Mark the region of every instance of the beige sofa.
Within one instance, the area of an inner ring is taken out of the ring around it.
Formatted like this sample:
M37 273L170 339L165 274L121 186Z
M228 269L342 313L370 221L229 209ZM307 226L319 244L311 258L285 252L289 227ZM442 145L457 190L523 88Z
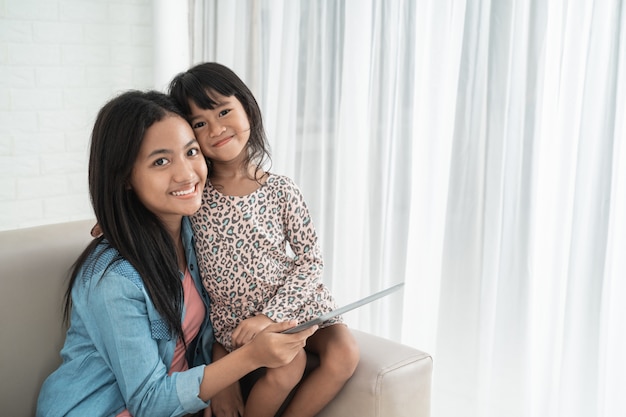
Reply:
M29 417L34 415L38 391L43 380L60 363L59 352L62 346L65 331L61 319L61 308L67 273L75 259L90 239L89 233L93 220L0 232L0 328L1 332L0 355L0 414L13 417ZM361 350L361 360L355 374L340 393L319 416L326 417L375 417L427 417L430 413L430 400L432 361L429 355L412 348L362 332L355 331Z

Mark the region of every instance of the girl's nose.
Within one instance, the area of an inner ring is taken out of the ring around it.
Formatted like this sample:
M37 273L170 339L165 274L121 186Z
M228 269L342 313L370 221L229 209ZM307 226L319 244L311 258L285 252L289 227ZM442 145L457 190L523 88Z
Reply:
M209 123L209 133L211 137L216 137L220 135L224 132L226 128L218 122L214 121Z
M192 161L186 159L182 159L181 163L177 164L177 170L175 171L174 180L182 183L190 180L194 178L196 174Z

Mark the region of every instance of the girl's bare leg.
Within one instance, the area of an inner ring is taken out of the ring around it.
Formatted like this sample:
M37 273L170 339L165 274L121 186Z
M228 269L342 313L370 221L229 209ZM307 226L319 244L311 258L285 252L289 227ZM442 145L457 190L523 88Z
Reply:
M281 416L285 417L301 417L314 416L319 412L334 398L354 372L359 360L359 351L356 341L347 326L340 324L335 324L319 330L307 340L306 349L319 355L321 364L315 369L302 381L293 398Z
M244 416L247 417L273 417L277 412L289 394L302 378L306 364L306 352L302 349L290 364L279 368L268 368L265 374L253 386L246 402Z

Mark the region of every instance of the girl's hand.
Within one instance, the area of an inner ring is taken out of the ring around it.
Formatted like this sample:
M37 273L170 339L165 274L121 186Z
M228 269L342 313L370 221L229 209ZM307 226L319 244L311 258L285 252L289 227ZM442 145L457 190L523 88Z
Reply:
M248 343L226 355L222 355L218 348L217 356L214 351L213 362L205 366L198 396L204 401L208 401L213 397L250 372L260 367L276 368L290 364L298 354L303 352L307 340L317 329L316 325L297 333L287 334L282 332L297 325L297 321L293 320L289 322L273 323L268 326L258 334Z
M211 398L210 408L213 414L212 415L216 417L236 417L244 415L244 407L243 400L239 384L237 381L218 393ZM205 412L205 417L207 417L206 410Z
M241 322L232 333L232 343L233 349L236 349L251 341L254 337L262 331L269 325L273 323L273 320L262 314L258 315L247 319Z
M211 410L211 406L205 408L202 413L203 417L212 417L213 415Z
M313 326L300 332L291 334L284 334L282 332L297 325L297 321L293 320L288 322L273 323L268 326L253 339L246 348L250 347L260 366L265 366L269 368L281 367L291 363L297 354L305 347L307 338L311 336L317 330L318 326Z

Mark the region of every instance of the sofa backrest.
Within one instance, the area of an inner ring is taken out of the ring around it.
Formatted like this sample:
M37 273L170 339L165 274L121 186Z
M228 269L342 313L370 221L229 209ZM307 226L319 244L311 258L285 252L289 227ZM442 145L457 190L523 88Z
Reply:
M0 411L1 415L16 417L30 417L35 415L35 404L42 382L60 363L59 353L64 340L65 329L62 323L62 304L69 271L73 263L91 239L90 230L96 221L87 220L8 231L0 231Z

